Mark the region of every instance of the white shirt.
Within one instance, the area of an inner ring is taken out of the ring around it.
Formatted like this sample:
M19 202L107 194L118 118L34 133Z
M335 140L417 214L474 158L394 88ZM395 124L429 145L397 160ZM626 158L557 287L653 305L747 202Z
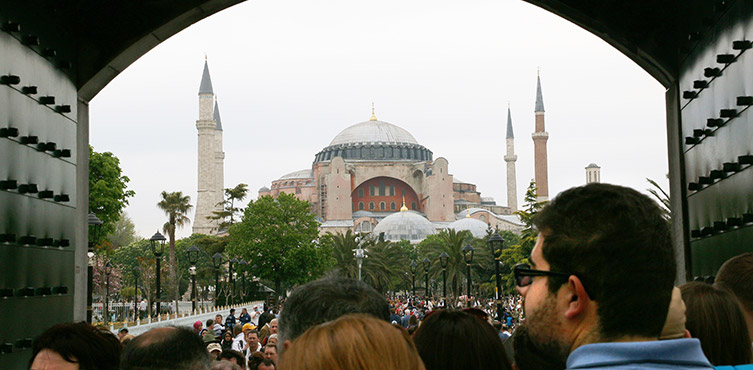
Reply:
M250 360L250 358L253 352L261 351L262 346L261 345L259 342L257 345L257 349L254 351L253 351L249 349L246 354L246 363L248 364Z
M244 332L240 332L233 340L232 349L238 351L242 353L246 345L245 336Z

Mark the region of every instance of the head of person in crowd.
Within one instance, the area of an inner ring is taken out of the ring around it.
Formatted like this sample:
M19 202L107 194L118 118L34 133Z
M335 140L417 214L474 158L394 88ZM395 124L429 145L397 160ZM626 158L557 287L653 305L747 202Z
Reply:
M690 282L681 286L682 298L686 306L686 327L691 337L699 339L704 353L711 363L716 366L748 364L753 360L751 341L740 306L733 294L724 290L717 289L710 285L702 282Z
M257 366L265 360L264 355L262 352L257 351L255 352L254 352L249 356L247 365L249 369L253 369L257 368Z
M686 321L686 307L681 294L680 288L674 287L672 292L672 296L669 307L665 323L659 338L661 340L666 340L684 338L690 338L690 335L685 325Z
M278 359L278 351L276 346L271 344L264 347L264 353L265 359L269 359L276 363L277 363Z
M254 370L275 370L277 367L275 363L272 360L268 359L264 359L258 364L256 366Z
M734 257L725 262L720 268L716 275L714 285L721 289L727 290L733 293L741 304L746 320L749 334L753 339L753 252L748 252Z
M566 364L563 360L541 350L532 342L526 326L524 325L517 328L510 339L512 342L514 357L513 368L516 370L562 370L566 368Z
M195 321L193 324L193 328L194 332L198 334L201 332L202 328L202 323L199 319L199 321Z
M386 299L377 291L361 281L335 276L329 276L303 285L296 288L285 302L279 318L279 337L278 346L281 356L289 344L309 328L351 313L364 313L389 322L389 305Z
M267 346L277 346L278 342L278 334L271 334L267 339Z
M127 345L129 342L135 338L135 336L131 334L128 334L121 338L120 341L123 346Z
M219 356L219 360L233 363L238 365L244 369L246 368L246 359L241 352L235 350L229 349L224 349Z
M213 360L219 360L219 357L222 351L222 348L220 344L216 343L209 343L211 344L207 345L207 350L210 355L210 359Z
M371 370L383 369L400 370L421 370L425 369L414 344L409 337L383 319L363 314L349 314L332 321L312 327L292 342L281 359L279 369L284 370L348 370L352 369Z
M248 345L248 348L252 351L256 351L259 346L259 332L256 330L250 330L246 332L246 341Z
M233 336L233 332L229 330L226 330L223 334L221 344L223 348L230 348L232 345L234 337ZM234 326L240 328L238 324Z
M226 361L214 361L211 366L210 370L247 370L240 366L230 362Z
M458 369L475 369L479 370L504 369L512 369L496 330L486 322L464 311L456 311L436 310L427 316L414 334L413 339L427 370Z
M273 334L277 334L278 332L278 319L276 318L274 319L272 319L269 323L270 331L270 335Z
M666 318L676 273L676 266L668 224L662 211L652 199L632 189L603 183L593 183L584 186L568 189L557 196L536 215L534 224L540 232L530 256L530 266L518 266L515 270L518 291L524 298L524 309L530 338L542 351L553 354L564 361L577 348L590 343L655 341L659 336ZM639 323L629 318L640 318Z
M121 344L117 337L106 329L96 327L84 322L55 325L45 331L33 341L31 357L28 368L32 370L58 369L65 370L72 369L89 370L118 370L121 351Z
M121 339L127 335L129 334L129 329L126 327L122 327L118 332L118 338Z
M153 329L138 336L126 347L121 357L120 370L172 370L176 369L187 370L204 370L210 368L210 357L205 345L200 338L196 336L191 329L180 327L165 327Z

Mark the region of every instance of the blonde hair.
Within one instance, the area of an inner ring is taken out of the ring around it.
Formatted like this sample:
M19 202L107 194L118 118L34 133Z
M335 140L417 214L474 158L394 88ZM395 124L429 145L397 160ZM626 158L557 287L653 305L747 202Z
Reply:
M333 321L312 327L291 343L290 347L282 354L279 370L380 370L384 369L405 370L426 370L412 340L402 331L383 321L373 317L361 314L350 314Z

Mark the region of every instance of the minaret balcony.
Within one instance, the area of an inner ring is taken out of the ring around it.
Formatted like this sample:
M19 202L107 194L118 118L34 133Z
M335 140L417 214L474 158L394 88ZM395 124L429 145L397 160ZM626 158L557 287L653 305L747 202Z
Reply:
M515 162L517 160L518 156L516 155L506 155L503 157L505 162Z

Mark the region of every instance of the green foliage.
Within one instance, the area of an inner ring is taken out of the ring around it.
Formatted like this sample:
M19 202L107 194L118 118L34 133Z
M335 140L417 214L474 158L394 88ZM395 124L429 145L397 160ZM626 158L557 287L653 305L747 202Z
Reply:
M115 223L119 218L122 211L128 203L128 198L133 197L135 192L126 188L130 179L122 174L119 160L112 152L97 153L90 145L89 150L89 210L94 213L103 222L95 239L93 226L89 231L89 241L99 244L103 240L105 235L111 234L115 229Z
M163 226L163 231L168 234L169 246L168 264L170 268L169 271L169 290L171 299L176 301L176 308L179 295L179 283L177 272L175 234L176 228L182 227L187 224L191 220L186 216L192 207L190 203L190 196L184 196L181 191L169 193L163 190L161 193L161 200L157 203L158 208L162 210L169 219Z
M247 184L242 183L233 188L228 188L224 189L225 196L225 200L217 205L222 206L222 211L212 211L213 215L208 217L209 219L216 220L220 220L219 227L221 229L226 229L232 224L236 223L236 216L244 210L239 207L235 207L235 201L241 202L248 194Z
M256 276L275 282L275 290L278 295L282 293L281 288L283 283L290 286L316 279L331 265L331 254L327 247L314 243L318 236L318 224L315 220L309 202L300 200L293 195L282 193L275 199L269 196L264 196L255 201L250 202L245 211L241 222L231 226L229 230L230 240L227 250L229 257L243 258L258 266Z
M136 234L134 224L130 217L125 212L121 212L119 219L114 223L114 231L107 236L107 241L115 248L128 245L139 239Z

